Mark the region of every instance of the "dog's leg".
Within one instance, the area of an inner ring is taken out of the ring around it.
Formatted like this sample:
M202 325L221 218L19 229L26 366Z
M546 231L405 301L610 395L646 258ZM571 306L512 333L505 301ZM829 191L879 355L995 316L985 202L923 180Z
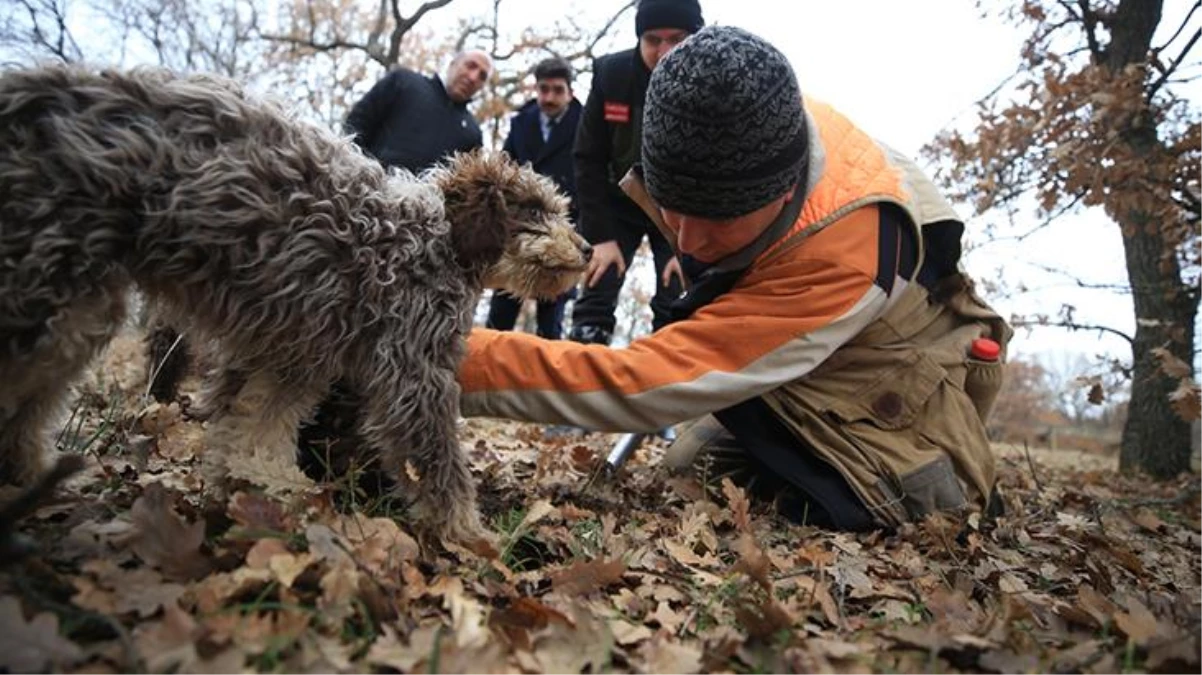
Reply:
M196 398L187 408L188 416L194 419L203 420L218 417L230 408L232 402L247 381L246 373L227 364L215 366L207 375Z
M72 386L84 369L110 340L126 316L125 289L121 279L114 278L103 292L79 298L56 316L51 329L57 340L44 340L41 347L8 363L0 364L0 481L27 484L40 475L45 468L50 442L50 427L63 413Z
M50 442L49 427L62 414L69 387L65 385L26 393L23 401L16 403L12 409L0 410L0 482L26 486L36 479L45 469Z
M495 551L495 536L481 524L476 499L476 487L458 442L457 431L459 390L453 369L426 366L413 368L393 364L375 367L376 377L361 386L365 392L361 431L370 446L380 451L384 466L413 497L413 515L419 526L446 541L466 545L478 552ZM414 376L415 372L423 374L420 379Z
M268 462L295 466L298 428L302 419L308 416L329 390L329 384L289 382L267 371L259 371L248 375L244 384L224 409L210 421L202 466L207 486L214 497L222 497L225 492L229 461L236 456L246 457L264 455L261 459Z

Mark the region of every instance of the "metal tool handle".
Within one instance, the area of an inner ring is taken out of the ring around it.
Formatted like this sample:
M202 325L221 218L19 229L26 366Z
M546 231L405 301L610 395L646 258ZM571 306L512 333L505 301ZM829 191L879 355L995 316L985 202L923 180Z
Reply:
M646 433L628 433L621 436L615 444L606 459L606 468L609 473L616 473L648 436Z

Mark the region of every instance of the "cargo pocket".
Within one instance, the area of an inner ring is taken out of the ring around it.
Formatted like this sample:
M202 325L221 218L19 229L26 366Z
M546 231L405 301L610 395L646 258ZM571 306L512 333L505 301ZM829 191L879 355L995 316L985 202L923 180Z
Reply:
M999 393L1003 382L1003 367L1001 361L984 361L970 358L966 363L966 374L964 386L964 390L971 400L982 423L986 423Z
M843 422L868 424L878 429L891 431L909 428L923 409L936 388L947 376L946 370L932 360L919 353L915 353L868 385L861 388L846 399L832 402L827 410Z
M911 518L916 520L935 512L960 508L966 505L967 499L955 472L951 459L946 455L940 455L938 458L900 477L899 481L905 509Z
M839 434L858 450L857 464L873 473L869 482L885 500L885 506L903 520L919 517L933 504L937 508L953 508L964 504L964 494L957 481L951 461L943 449L931 444L914 426L923 416L931 414L927 409L932 397L940 387L946 386L947 371L932 359L920 353L915 353L868 386L862 387L844 400L833 402L826 411Z

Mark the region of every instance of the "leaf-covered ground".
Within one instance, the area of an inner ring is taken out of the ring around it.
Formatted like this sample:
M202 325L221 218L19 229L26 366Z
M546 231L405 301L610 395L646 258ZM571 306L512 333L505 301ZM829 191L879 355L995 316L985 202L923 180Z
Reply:
M1199 494L1196 475L1162 485L1115 473L1103 459L999 448L999 468L1009 515L993 523L932 519L891 534L836 534L784 523L729 484L703 485L695 478L669 476L658 464L662 445L641 449L617 481L584 488L591 467L614 439L605 435L547 441L537 426L472 419L462 426L462 439L480 486L481 508L504 544L500 561L415 541L401 508L348 477L313 482L294 467L249 460L235 468L244 485L224 504L206 508L195 473L203 429L173 407L142 404L136 342L115 348L84 391L59 444L84 454L86 467L19 524L23 542L37 545L18 559L13 550L0 569L0 670L235 672L790 672L1106 672L1199 670L1200 576Z

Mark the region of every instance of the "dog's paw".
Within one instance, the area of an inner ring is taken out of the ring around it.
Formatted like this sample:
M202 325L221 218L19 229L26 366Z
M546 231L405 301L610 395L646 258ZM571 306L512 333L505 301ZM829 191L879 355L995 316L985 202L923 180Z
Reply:
M55 457L40 449L23 456L16 453L10 453L8 457L0 456L0 485L28 486L34 483L49 470L50 464Z
M496 534L486 530L482 530L474 535L472 538L461 541L460 545L468 550L481 557L489 559L499 559L501 554L499 540Z
M467 551L479 557L492 560L500 558L500 545L497 535L485 529L470 533L450 533L443 531L435 534L444 549L453 552Z
M436 534L443 544L449 547L460 547L482 557L493 559L500 557L500 547L497 535L484 526L480 521L476 508L473 504L471 507L459 507L444 516L441 522L431 523Z

